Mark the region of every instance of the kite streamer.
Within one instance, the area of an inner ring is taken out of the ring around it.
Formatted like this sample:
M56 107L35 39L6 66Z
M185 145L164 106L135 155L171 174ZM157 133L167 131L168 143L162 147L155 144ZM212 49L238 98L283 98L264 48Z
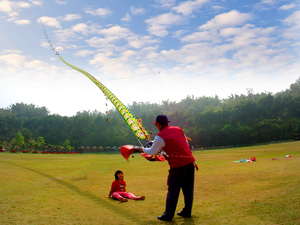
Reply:
M139 138L140 139L145 139L149 140L150 136L146 129L142 127L141 121L138 121L131 113L122 103L114 94L110 91L99 81L93 76L87 72L67 62L58 54L59 58L66 64L72 68L80 72L90 79L90 80L98 86L105 95L112 103L116 108L130 127L133 132L134 132L135 136Z
M142 126L142 121L141 119L137 120L131 113L114 94L106 88L103 84L90 74L87 72L65 61L55 49L51 41L48 36L44 26L41 20L40 21L41 23L46 37L52 49L66 65L80 72L90 79L93 83L95 83L116 108L121 115L134 133L137 138L141 139L145 139L149 140L150 136L146 129Z

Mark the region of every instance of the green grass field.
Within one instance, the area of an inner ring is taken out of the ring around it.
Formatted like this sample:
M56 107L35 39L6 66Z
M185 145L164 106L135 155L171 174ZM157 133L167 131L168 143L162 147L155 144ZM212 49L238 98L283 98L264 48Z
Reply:
M167 189L166 182L169 168L167 162L149 162L137 154L128 162L119 154L52 155L48 154L0 153L0 224L165 224L262 224L300 224L300 142L283 143L221 150L199 151L194 152L199 168L195 178L195 194L192 218L184 219L176 215L172 222L161 222L156 217L164 212ZM111 183L114 179L114 173L118 168L124 172L127 190L137 195L146 195L146 201L135 201L131 200L123 203L107 198ZM257 161L252 163L233 163L235 161L256 156ZM183 198L181 194L177 208L179 212L183 206ZM284 158L290 154L293 158Z

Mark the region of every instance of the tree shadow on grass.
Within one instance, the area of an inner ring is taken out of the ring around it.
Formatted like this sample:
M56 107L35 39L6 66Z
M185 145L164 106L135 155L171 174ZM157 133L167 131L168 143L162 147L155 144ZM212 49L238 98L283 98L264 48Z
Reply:
M19 165L7 162L1 161L0 162L8 164L14 166L19 167L32 172L36 173L40 175L48 178L58 183L59 184L64 186L75 192L80 195L98 204L107 209L112 211L125 218L133 222L133 223L142 224L142 221L137 217L128 212L117 207L112 204L112 202L108 201L97 196L91 193L82 191L77 187L60 179L58 179L49 175L33 169Z

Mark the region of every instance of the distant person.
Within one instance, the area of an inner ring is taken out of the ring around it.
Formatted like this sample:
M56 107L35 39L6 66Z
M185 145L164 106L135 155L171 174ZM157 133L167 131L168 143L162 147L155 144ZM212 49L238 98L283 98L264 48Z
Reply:
M147 148L140 148L140 151L150 155L154 155L161 150L165 151L167 155L167 159L170 167L167 184L168 188L165 211L161 216L158 216L158 220L169 221L173 220L181 188L183 192L185 205L182 211L178 212L177 215L184 217L191 217L194 192L194 168L198 169L197 165L190 149L185 135L180 127L170 126L168 124L169 122L167 116L163 115L159 115L154 123L159 132L155 138L151 147Z
M145 196L139 196L137 197L133 194L129 192L126 192L126 183L124 180L124 175L122 171L121 170L117 170L115 173L115 180L112 182L111 189L108 196L106 197L110 198L111 196L116 199L122 202L127 202L128 200L127 198L135 200L144 200L145 198Z

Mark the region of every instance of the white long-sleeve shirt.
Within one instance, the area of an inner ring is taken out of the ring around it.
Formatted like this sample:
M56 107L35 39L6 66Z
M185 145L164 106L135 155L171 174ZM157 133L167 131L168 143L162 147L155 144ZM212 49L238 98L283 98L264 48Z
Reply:
M143 152L150 155L154 155L159 151L165 146L165 143L163 139L159 136L155 136L152 146L148 148L143 147Z
M161 137L156 135L153 142L152 146L148 148L143 147L143 152L150 155L154 155L162 149L165 145L165 141ZM186 140L188 144L188 140L186 138Z

